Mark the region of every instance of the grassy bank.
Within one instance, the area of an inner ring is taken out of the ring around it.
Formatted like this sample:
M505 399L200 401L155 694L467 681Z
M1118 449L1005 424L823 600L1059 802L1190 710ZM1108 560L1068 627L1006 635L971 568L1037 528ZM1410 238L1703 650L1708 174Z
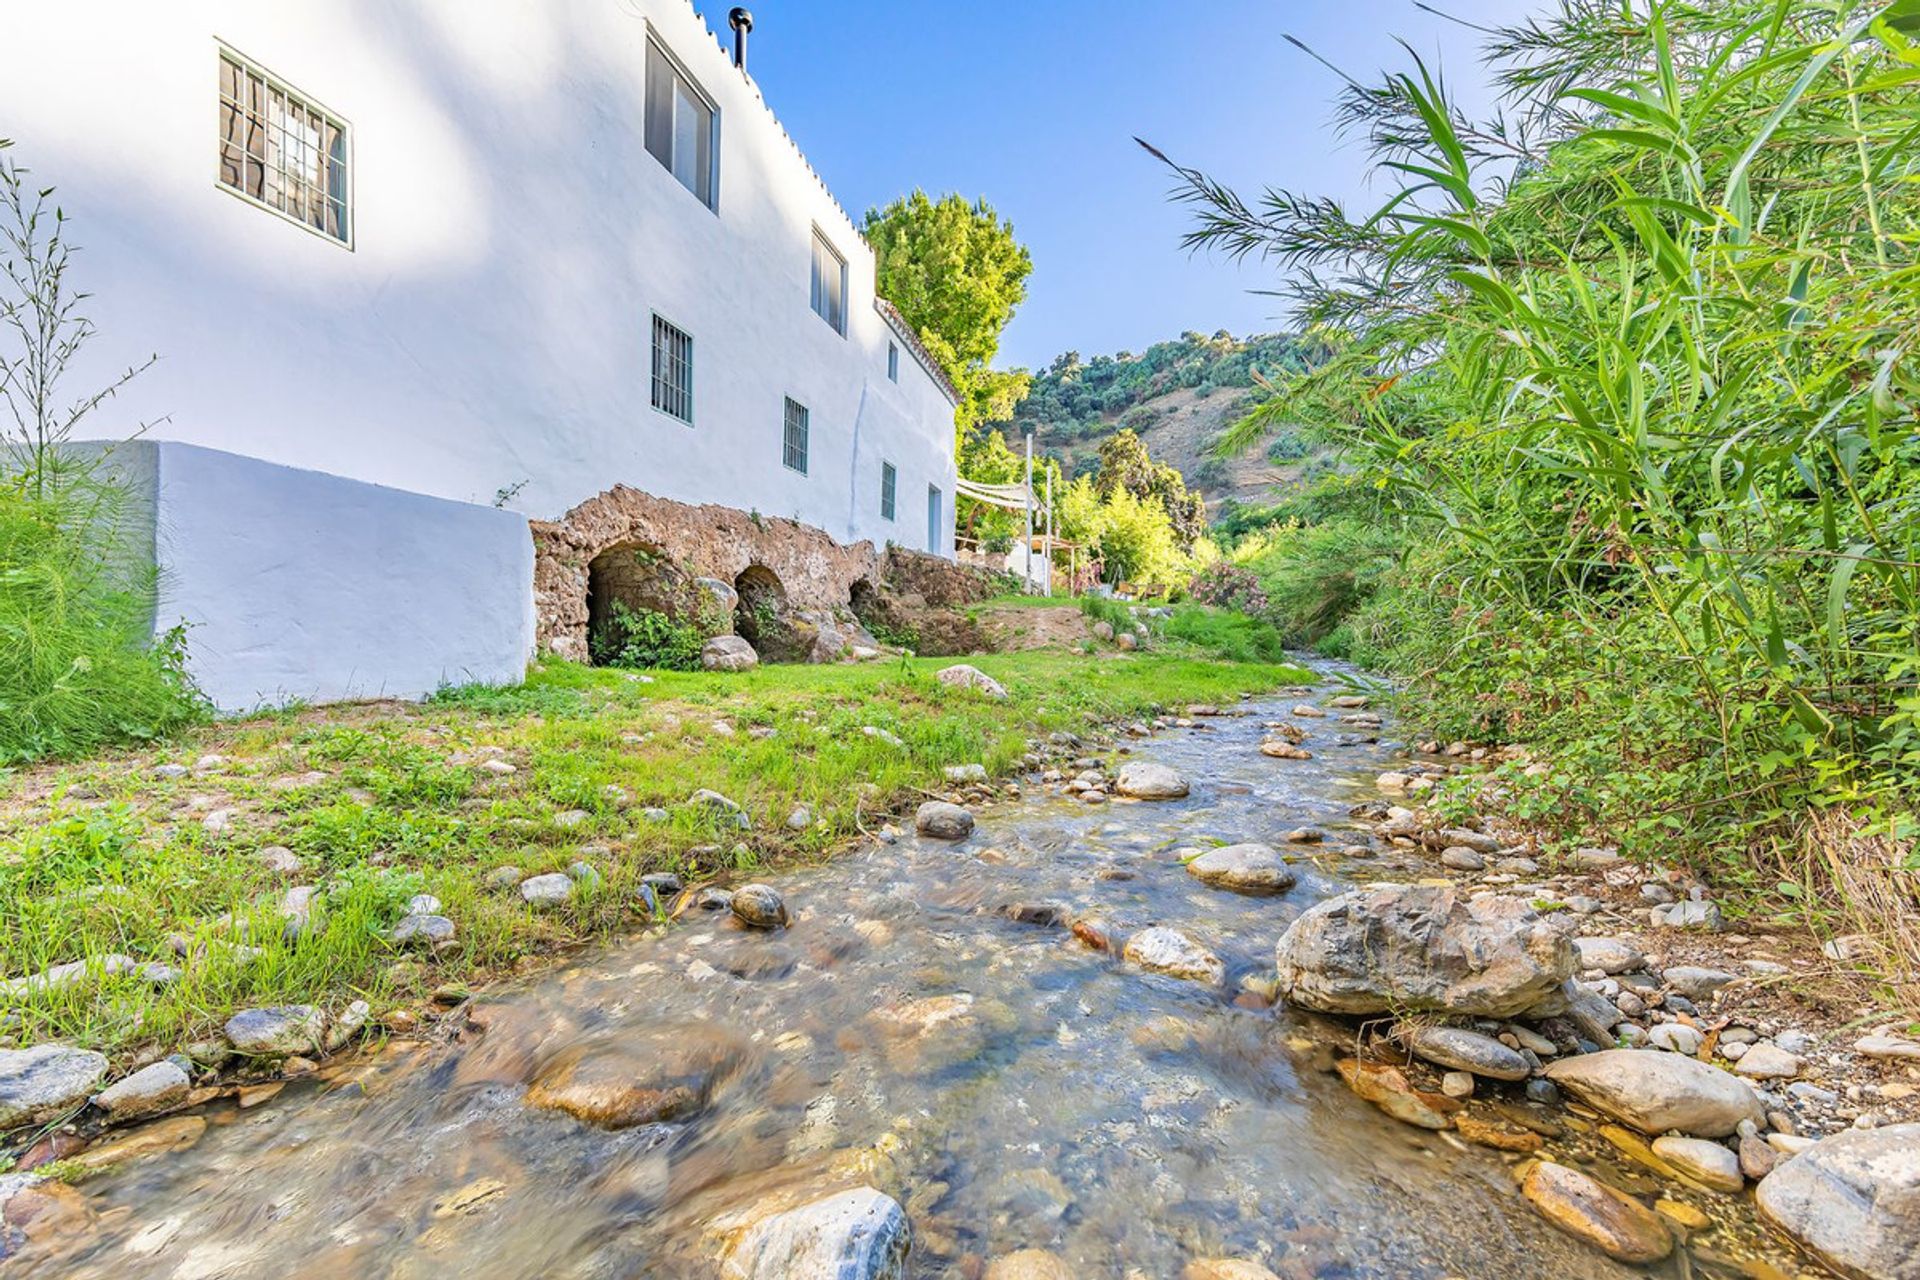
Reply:
M421 1000L443 984L477 982L554 949L639 926L639 877L672 870L690 881L820 856L942 784L942 766L977 761L997 775L1017 766L1031 739L1181 702L1225 699L1307 678L1287 666L1221 663L1161 653L1101 657L1038 652L971 659L1008 686L1008 701L939 686L933 674L951 660L892 661L856 667L767 667L742 675L632 673L547 663L520 688L457 688L424 705L356 705L203 726L154 749L13 774L0 795L0 971L12 979L82 959L97 963L71 986L7 995L7 1037L17 1045L59 1039L129 1057L150 1046L169 1050L211 1031L240 1006L368 998L378 1010ZM509 864L531 875L563 870L578 860L592 864L602 882L561 909L535 914L515 892L488 888L487 874ZM456 945L436 956L386 941L414 893L434 894L459 930ZM290 885L318 887L315 927L288 938L280 902ZM167 986L98 970L105 955L174 965L181 973ZM701 787L732 797L752 819L746 831L687 799ZM300 859L299 871L276 875L259 855L277 845ZM796 830L787 821L803 805L814 821Z

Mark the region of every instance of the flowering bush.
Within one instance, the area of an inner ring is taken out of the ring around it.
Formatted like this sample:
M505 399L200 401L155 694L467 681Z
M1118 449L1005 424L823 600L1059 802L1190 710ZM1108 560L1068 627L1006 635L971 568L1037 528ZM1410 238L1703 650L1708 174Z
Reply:
M1207 566L1193 577L1189 590L1190 598L1199 603L1230 609L1252 616L1263 616L1270 607L1270 601L1266 591L1253 571L1224 561L1219 561Z

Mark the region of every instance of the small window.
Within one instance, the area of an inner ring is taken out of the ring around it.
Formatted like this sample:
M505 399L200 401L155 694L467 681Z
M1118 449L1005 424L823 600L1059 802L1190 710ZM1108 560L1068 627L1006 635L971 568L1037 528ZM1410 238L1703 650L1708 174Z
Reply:
M811 291L811 308L844 336L846 329L845 301L847 284L846 263L817 229L813 236Z
M809 413L807 408L788 397L785 401L783 444L783 463L786 467L803 475L808 472Z
M929 485L927 501L928 550L936 555L942 552L944 527L943 496L940 487Z
M348 128L343 121L231 52L222 50L219 60L219 124L217 176L221 185L339 243L350 244Z
M897 383L899 379L899 350L898 345L890 341L888 345L887 366L887 375L890 380Z
M656 314L653 319L651 406L689 424L693 421L692 341L690 336Z
M647 150L691 192L710 208L717 208L714 158L717 147L717 113L712 102L658 42L648 41L644 134Z
M881 473L881 494L880 511L883 518L890 521L895 519L896 511L897 472L893 464L883 461Z

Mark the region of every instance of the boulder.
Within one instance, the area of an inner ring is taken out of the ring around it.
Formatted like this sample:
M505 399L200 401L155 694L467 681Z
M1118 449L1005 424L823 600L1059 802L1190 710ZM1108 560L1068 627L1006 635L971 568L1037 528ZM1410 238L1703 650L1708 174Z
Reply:
M1653 1050L1614 1049L1557 1060L1545 1068L1545 1078L1594 1108L1645 1134L1661 1134L1671 1131L1711 1138L1724 1137L1736 1131L1743 1120L1764 1123L1764 1107L1751 1087L1728 1072L1689 1057Z
M1562 987L1574 969L1574 951L1565 933L1522 898L1488 896L1468 899L1452 886L1412 886L1383 884L1343 894L1310 908L1289 926L1275 950L1282 994L1290 1003L1319 1012L1368 1015L1389 1012L1434 1012L1499 1018L1560 1012L1564 1007Z
M98 1052L54 1044L43 1044L16 1050L0 1050L0 1131L45 1121L73 1110L85 1102L108 1067L107 1059Z
M905 1211L895 1200L869 1187L858 1187L789 1209L758 1216L736 1235L722 1257L720 1273L723 1280L902 1280L911 1243L911 1231Z
M1188 796L1190 787L1187 780L1171 767L1149 761L1128 761L1119 771L1116 781L1116 788L1119 794L1143 800L1166 800Z
M1568 1234L1582 1240L1621 1262L1647 1264L1665 1259L1672 1251L1673 1237L1661 1218L1636 1200L1573 1168L1542 1160L1531 1168L1522 1185L1522 1193L1549 1222Z
M711 619L731 619L739 602L738 593L730 583L720 579L709 577L694 577L690 584L695 593L696 609L704 616Z
M974 825L973 815L961 806L939 801L928 801L919 806L914 820L918 834L932 838L953 841L963 840L972 833Z
M324 1044L325 1015L318 1007L305 1005L290 1005L242 1010L229 1018L224 1028L227 1039L239 1053L253 1056L274 1057L321 1052Z
M159 1112L183 1102L192 1088L190 1076L177 1062L163 1059L129 1075L101 1092L92 1100L116 1120L129 1120Z
M957 664L943 669L936 673L936 679L941 685L953 689L976 691L992 699L1001 700L1008 698L1010 694L1002 684L970 664Z
M703 668L713 671L736 672L748 670L758 665L758 655L751 644L743 638L733 635L720 635L707 640L702 648L700 657Z
M1755 1199L1762 1216L1842 1274L1860 1280L1920 1280L1920 1124L1911 1123L1871 1129L1851 1129L1824 1139L1777 1166L1758 1186Z
M1188 872L1208 885L1248 894L1277 894L1290 889L1296 882L1296 875L1278 851L1268 845L1259 843L1244 843L1209 849L1186 862Z
M1169 927L1155 926L1141 931L1129 939L1124 950L1125 959L1143 969L1181 979L1219 985L1224 981L1225 967L1220 958L1180 931Z
M1522 1054L1493 1038L1464 1028L1436 1026L1414 1028L1406 1037L1408 1046L1417 1057L1444 1068L1469 1072L1477 1076L1506 1081L1520 1081L1528 1076L1532 1067Z

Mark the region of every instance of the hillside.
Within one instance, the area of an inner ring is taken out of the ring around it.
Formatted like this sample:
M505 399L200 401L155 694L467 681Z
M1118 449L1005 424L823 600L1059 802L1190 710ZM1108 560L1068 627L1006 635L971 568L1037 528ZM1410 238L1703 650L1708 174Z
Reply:
M1208 456L1214 440L1264 395L1254 378L1255 371L1266 377L1306 367L1313 346L1289 334L1255 335L1239 340L1223 330L1209 337L1190 331L1177 339L1154 344L1144 352L1097 356L1083 363L1078 352L1066 352L1034 374L1030 395L1017 407L1012 422L993 424L1014 441L1031 426L1039 451L1060 460L1068 477L1093 468L1100 443L1124 427L1136 430L1154 457L1176 467L1213 510L1228 497L1242 503L1271 501L1272 491L1295 481L1319 462L1300 440L1280 437L1262 449L1224 460Z

